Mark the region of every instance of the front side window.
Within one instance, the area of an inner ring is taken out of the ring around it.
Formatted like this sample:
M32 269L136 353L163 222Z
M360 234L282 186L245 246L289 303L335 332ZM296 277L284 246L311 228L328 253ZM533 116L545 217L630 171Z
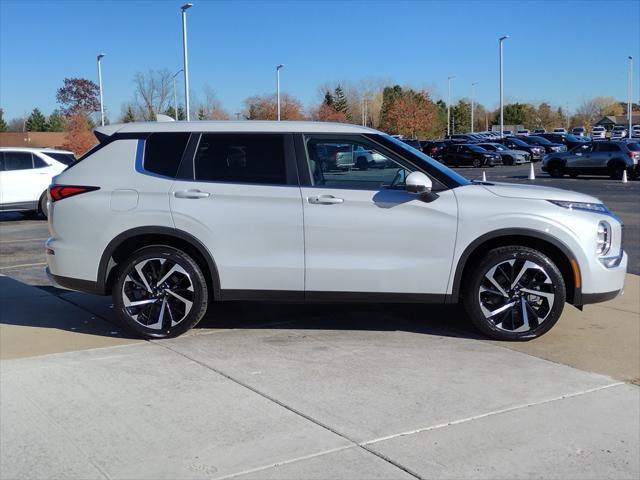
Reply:
M175 178L179 166L190 135L188 132L158 132L150 135L145 141L144 156L144 170L171 178Z
M3 155L4 157L4 170L8 171L19 170L25 170L32 169L33 165L32 154L28 152L15 152L5 151Z
M287 185L284 138L281 134L205 134L201 136L194 160L194 169L195 179L201 181L240 183L282 185Z
M339 188L357 190L372 190L377 191L390 188L405 189L404 179L412 170L387 154L371 146L356 140L330 140L315 138L307 138L306 143L307 153L314 186L321 186L329 188Z

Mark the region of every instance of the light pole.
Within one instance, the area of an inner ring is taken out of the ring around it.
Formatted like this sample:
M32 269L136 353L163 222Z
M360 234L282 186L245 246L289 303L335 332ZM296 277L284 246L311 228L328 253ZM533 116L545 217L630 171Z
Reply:
M503 41L510 37L506 35L499 38L499 65L500 103L500 136L503 137L504 125L504 109L503 86Z
M474 87L479 83L474 81L471 85L471 133L474 133Z
M450 126L451 128L451 118L450 114L451 106L451 80L455 78L455 76L450 76L447 78L448 82L448 92L447 113L447 136L451 135Z
M632 130L632 86L633 60L633 56L628 56L629 63L628 80L628 137L631 138Z
M185 108L186 120L190 122L190 112L189 89L188 59L187 46L187 34L186 11L194 5L191 3L186 3L181 7L182 17L183 47L183 64L184 78L185 100Z
M277 120L280 121L281 119L281 110L280 89L280 71L284 66L283 64L279 64L276 68L276 80L277 86L276 84L277 90Z
M183 72L183 69L180 69L172 76L173 82L174 103L174 118L177 122L178 118L178 113L177 96L176 81L176 77L179 73Z
M101 60L106 54L97 54L97 66L98 70L99 88L100 99L101 121L101 125L104 126L104 122L105 118L104 114L103 95L102 77L101 68Z

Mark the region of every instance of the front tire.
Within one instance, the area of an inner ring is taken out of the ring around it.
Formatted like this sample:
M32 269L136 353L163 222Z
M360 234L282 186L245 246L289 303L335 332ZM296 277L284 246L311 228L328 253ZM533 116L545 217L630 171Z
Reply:
M201 269L195 261L183 251L167 246L155 246L141 249L133 253L120 267L113 289L114 308L120 320L127 329L143 338L154 339L178 336L195 326L206 313L209 296L207 285Z
M558 268L547 256L536 250L520 246L506 246L489 251L473 270L465 287L464 306L474 325L483 333L491 338L499 340L528 340L539 337L551 329L558 320L563 310L566 298L566 289L564 280Z
M547 170L550 176L556 178L560 178L564 176L564 168L562 164L560 162L556 161L547 166Z

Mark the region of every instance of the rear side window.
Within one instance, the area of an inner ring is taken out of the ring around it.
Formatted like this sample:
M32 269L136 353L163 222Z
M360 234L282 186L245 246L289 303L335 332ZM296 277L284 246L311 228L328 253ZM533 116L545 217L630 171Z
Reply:
M640 151L640 144L638 143L628 143L627 146L627 148L631 151L637 152Z
M202 134L194 160L194 167L195 179L202 181L240 183L282 185L287 184L285 159L284 140L283 135L277 134Z
M6 151L3 153L4 161L4 170L8 171L19 170L23 170L32 169L33 165L32 154L28 152L14 152Z
M619 146L615 144L603 143L599 143L594 146L596 146L596 150L602 152L616 152L620 150Z
M50 165L36 155L34 154L32 155L33 161L33 167L36 168L42 168L47 167Z
M63 164L68 166L75 162L75 156L72 154L52 152L46 152L46 155Z
M144 154L144 170L168 177L175 178L179 166L190 135L190 132L172 132L170 133L162 132L150 134L145 143Z

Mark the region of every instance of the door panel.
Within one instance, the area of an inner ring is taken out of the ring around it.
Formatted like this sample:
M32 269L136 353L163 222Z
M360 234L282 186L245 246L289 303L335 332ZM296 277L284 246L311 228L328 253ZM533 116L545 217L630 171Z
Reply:
M4 152L4 157L5 171L3 172L2 195L2 204L25 203L29 202L36 205L41 195L47 188L50 182L52 173L50 167L38 168L33 168L32 158L31 153L25 152Z

